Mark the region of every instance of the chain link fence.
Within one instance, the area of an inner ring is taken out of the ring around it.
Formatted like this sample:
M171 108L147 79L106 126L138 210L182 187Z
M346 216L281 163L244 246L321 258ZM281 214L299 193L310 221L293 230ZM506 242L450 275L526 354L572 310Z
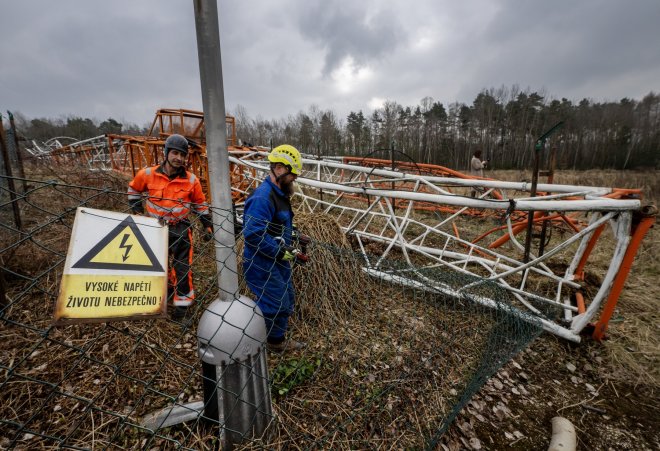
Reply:
M290 322L290 335L308 346L293 353L267 354L268 384L272 398L272 416L263 436L244 436L239 449L434 449L459 411L498 368L541 333L537 323L511 307L511 295L494 284L483 283L465 291L462 298L447 297L434 288L438 281L458 289L473 282L475 278L435 267L413 267L392 253L382 271L390 275L389 281L366 273L364 256L352 250L352 243L331 216L297 214L297 227L313 239L308 249L309 263L292 269L297 301ZM218 293L214 243L199 240L200 227L195 226L193 271L196 297L189 323L167 318L53 326L53 309L58 293L76 208L85 207L128 213L125 178L116 174L56 169L30 164L24 192L16 193L11 202L6 183L1 183L0 240L0 269L2 276L0 324L0 449L220 449L226 424L210 421L202 410L186 422L162 428L145 427L144 418L159 410L205 401L204 386L211 382L198 355L197 324ZM487 308L472 300L478 296L496 300L495 308ZM22 221L20 231L14 220L12 203L17 204ZM237 235L236 255L240 268L243 240ZM252 297L240 274L241 294Z

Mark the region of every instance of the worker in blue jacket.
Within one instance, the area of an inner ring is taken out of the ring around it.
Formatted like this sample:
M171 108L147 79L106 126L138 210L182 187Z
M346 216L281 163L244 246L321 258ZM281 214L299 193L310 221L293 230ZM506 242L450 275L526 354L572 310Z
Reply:
M304 263L308 258L297 246L297 233L294 229L293 222L294 215L290 202L295 180L302 171L302 159L298 150L290 145L280 145L269 152L270 171L268 176L246 200L244 211L244 223L243 228L244 244L243 273L248 286L255 295L257 304L264 315L267 331L267 349L276 352L291 351L303 348L305 344L286 337L289 318L293 312L295 294L292 279L292 263ZM307 237L303 237L304 242L308 241Z

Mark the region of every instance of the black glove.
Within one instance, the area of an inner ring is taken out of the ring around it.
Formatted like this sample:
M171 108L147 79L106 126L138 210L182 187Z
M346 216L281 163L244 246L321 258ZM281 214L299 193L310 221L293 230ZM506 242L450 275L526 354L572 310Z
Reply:
M209 227L206 227L203 233L202 238L204 242L208 242L214 239L213 229L211 226L207 226Z
M144 215L144 207L141 200L131 200L133 201L129 201L129 206L132 214L137 215Z
M302 251L302 252L306 254L307 250L307 246L309 245L311 241L310 237L301 233L298 229L294 227L292 234L292 237L293 241L299 245Z

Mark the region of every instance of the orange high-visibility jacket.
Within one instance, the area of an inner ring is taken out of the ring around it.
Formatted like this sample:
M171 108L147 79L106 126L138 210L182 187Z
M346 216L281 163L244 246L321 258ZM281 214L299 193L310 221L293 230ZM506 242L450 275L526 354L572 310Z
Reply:
M197 177L191 172L182 170L180 174L171 180L163 171L161 166L153 166L139 171L133 180L129 183L128 194L128 200L131 205L139 204L143 193L147 193L146 207L147 215L161 220L169 224L173 224L187 218L192 211L202 217L209 215L209 208L200 183Z

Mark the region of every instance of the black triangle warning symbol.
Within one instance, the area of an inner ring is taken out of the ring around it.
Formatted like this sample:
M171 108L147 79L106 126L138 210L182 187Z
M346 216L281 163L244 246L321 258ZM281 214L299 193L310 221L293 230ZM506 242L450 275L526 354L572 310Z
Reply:
M101 269L164 272L163 268L151 249L137 225L130 215L101 240L80 259L71 268Z

